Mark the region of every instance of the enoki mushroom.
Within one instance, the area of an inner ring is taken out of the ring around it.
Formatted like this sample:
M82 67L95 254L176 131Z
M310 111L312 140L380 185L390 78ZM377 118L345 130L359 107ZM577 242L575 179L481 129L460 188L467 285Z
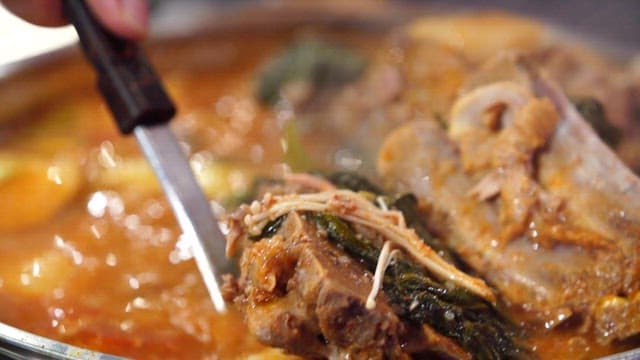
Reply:
M246 208L247 212L243 220L250 234L259 234L267 222L293 211L325 212L339 217L346 221L372 229L396 246L404 250L439 279L449 282L466 289L491 302L495 302L495 295L482 279L473 277L459 270L442 258L419 238L414 230L407 227L402 213L394 210L381 209L357 193L349 190L332 190L323 192L304 194L292 194L277 196L267 194L260 202L256 201Z

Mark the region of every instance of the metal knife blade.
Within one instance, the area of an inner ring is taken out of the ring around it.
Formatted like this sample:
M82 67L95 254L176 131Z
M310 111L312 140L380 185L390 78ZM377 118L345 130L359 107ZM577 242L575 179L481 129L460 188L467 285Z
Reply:
M217 311L222 312L226 310L225 303L220 292L219 275L222 271L231 271L233 265L225 255L225 238L216 222L210 205L194 176L187 159L178 141L166 124L158 125L140 125L134 128L134 134L147 159L153 168L171 206L182 230L190 243L194 258L210 296Z

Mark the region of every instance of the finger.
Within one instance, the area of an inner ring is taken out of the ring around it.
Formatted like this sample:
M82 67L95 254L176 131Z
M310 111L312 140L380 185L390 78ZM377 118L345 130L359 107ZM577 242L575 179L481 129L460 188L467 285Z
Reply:
M60 26L66 24L67 22L62 15L62 12L60 0L2 0L2 2L8 10L20 17L34 24L44 26Z
M148 6L146 0L86 0L89 6L100 22L112 32L123 37L131 39L140 40L146 36L148 24Z
M148 6L146 0L88 0L87 2L93 13L104 26L114 33L123 37L136 40L142 39L146 36L148 24ZM67 22L63 15L61 4L60 0L0 0L11 12L24 19L37 25L48 26L58 26L65 25Z

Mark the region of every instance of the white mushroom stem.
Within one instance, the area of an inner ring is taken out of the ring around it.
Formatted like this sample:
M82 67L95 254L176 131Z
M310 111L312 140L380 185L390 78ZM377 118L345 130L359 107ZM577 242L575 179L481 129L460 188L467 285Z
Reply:
M381 250L376 267L372 284L372 288L367 298L365 305L366 309L371 310L375 308L376 304L375 299L382 285L384 274L390 262L391 258L391 241L385 241Z
M491 302L495 302L495 295L483 280L469 275L459 270L454 266L443 259L419 238L413 229L407 227L403 215L399 211L379 209L371 202L351 190L333 190L323 192L304 194L294 194L278 196L267 194L261 202L255 202L249 207L248 212L243 221L251 234L259 234L268 221L273 220L292 211L300 211L323 212L337 216L349 222L370 228L405 251L438 278L466 289Z

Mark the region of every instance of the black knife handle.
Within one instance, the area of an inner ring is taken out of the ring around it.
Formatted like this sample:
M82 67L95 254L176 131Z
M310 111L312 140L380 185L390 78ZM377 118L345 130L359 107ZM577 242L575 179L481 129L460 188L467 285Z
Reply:
M74 26L79 36L82 47L86 56L97 71L98 81L98 87L113 115L121 132L125 134L130 134L137 125L151 125L169 122L176 110L171 100L165 91L157 75L141 50L134 42L125 40L110 33L97 21L83 0L63 0L63 9L66 16Z

